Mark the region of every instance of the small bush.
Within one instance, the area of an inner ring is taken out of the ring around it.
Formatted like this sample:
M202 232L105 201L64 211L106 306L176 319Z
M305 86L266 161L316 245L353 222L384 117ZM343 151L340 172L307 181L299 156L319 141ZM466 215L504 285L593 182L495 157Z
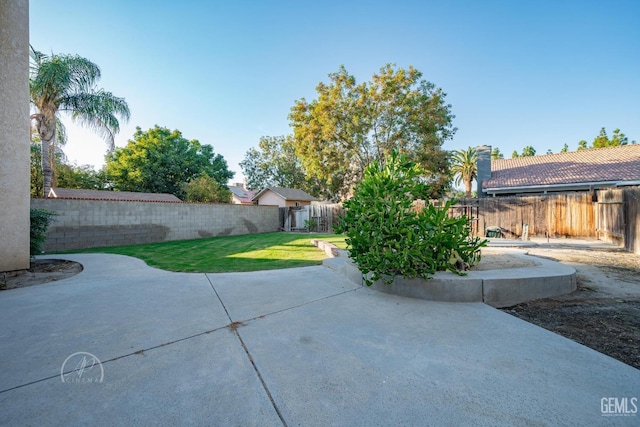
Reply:
M345 234L350 256L365 276L365 282L369 285L382 278L389 285L397 274L407 278L420 277L426 280L437 271L449 271L463 275L465 270L480 262L480 247L486 245L486 241L471 237L469 218L449 218L447 211L453 202L447 202L441 209L429 204L419 213L413 207L413 201L427 195L428 187L420 181L421 171L416 164L394 152L386 165L375 163L367 168L361 181L356 188L352 199L344 203L345 213L340 219L336 232Z
M45 240L47 230L52 220L56 213L43 209L30 209L30 254L32 257L42 252L41 247Z
M311 232L314 231L317 226L317 222L315 219L311 219L309 220L305 220L304 223L304 228L308 230L307 231Z

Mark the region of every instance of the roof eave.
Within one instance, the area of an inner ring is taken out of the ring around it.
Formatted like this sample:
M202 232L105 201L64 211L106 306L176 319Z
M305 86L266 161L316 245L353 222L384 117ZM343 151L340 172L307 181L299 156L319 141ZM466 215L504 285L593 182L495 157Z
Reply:
M499 187L492 187L483 189L483 192L490 195L516 193L537 192L557 191L566 190L586 190L602 188L609 188L623 186L640 185L640 181L608 181L604 182L586 182L578 183L558 184L527 186Z
M269 188L265 188L263 189L253 196L251 200L254 201L258 199L265 191L269 190Z

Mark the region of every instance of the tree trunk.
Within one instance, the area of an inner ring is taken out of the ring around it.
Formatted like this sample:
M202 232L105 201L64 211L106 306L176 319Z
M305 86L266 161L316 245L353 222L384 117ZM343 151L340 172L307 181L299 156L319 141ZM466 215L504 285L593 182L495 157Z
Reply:
M57 187L57 182L56 161L56 154L57 150L55 144L50 144L49 156L50 156L51 177L51 181L50 183L51 187Z
M49 118L44 114L39 114L36 118L36 127L41 140L41 162L43 178L43 197L48 197L51 186L52 174L52 170L50 154L51 142L54 140L56 131L56 125L55 116Z
M465 188L466 196L467 198L471 198L472 185L472 181L470 180L465 180Z
M52 170L50 160L50 140L41 139L41 164L43 176L43 196L47 198L51 187Z

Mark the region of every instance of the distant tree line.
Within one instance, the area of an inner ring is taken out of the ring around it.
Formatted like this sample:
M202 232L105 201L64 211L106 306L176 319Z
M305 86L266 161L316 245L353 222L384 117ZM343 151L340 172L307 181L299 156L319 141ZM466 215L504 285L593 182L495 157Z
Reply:
M330 200L343 200L349 197L355 183L359 181L365 168L374 161L383 162L394 149L419 164L426 173L420 178L429 186L424 198L438 198L445 195L471 197L472 183L477 174L475 149L447 151L442 148L443 143L452 138L457 129L451 124L454 118L450 105L445 102L445 93L432 83L422 79L422 74L413 68L403 69L387 64L367 82L360 83L341 66L337 72L329 74L329 82L320 82L316 88L317 96L314 100L299 99L291 107L289 118L293 134L278 136L263 136L256 147L249 149L240 165L250 189L260 189L271 186L300 188L315 196ZM628 144L626 136L616 129L612 138L608 139L604 127L590 147L598 147ZM521 152L513 151L512 158L537 155L534 146L525 146ZM495 147L491 153L493 159L505 158L499 148ZM588 148L586 142L580 141L578 149ZM462 194L454 186L464 185L465 190ZM562 151L569 150L566 143Z
M577 151L594 148L600 148L621 146L629 144L628 137L618 129L615 129L611 138L609 138L605 128L603 127L598 134L590 144L585 140L579 141L577 145ZM525 146L521 153L518 153L515 149L513 152L511 158L523 157L536 155L536 150L531 146ZM503 158L503 155L497 147L492 151L492 158L495 159ZM559 153L569 152L569 147L567 143L565 143ZM548 149L545 154L553 154L552 150ZM632 144L636 144L636 140L629 142Z
M387 63L366 82L359 82L342 66L316 86L317 97L309 101L304 98L295 101L288 116L292 134L279 136L263 136L256 147L249 150L240 164L250 189L260 189L271 186L298 188L324 200L342 200L350 197L355 184L360 181L366 168L374 162L383 165L393 151L418 164L424 173L419 178L426 189L423 198L438 198L445 195L470 197L472 183L477 174L475 149L447 151L442 148L445 142L452 139L457 130L452 123L455 117L442 89L422 78L422 73L411 66L405 69ZM146 131L138 128L125 147L114 149L114 136L119 130L119 120L128 120L130 113L125 100L95 86L100 77L100 68L88 59L71 55L46 55L31 48L30 90L32 110L31 195L47 195L51 186L121 191L171 193L186 201L213 202L230 202L232 196L225 184L234 176L221 154L215 154L212 146L184 138L180 131L157 126ZM108 147L104 168L96 172L91 166L69 165L62 148L66 141L66 133L60 117L65 113L78 122L96 131L105 138ZM578 143L577 150L626 145L629 139L617 128L610 139L603 127L590 145L585 139ZM511 158L537 155L534 146L526 146L520 153L515 149ZM493 160L505 157L496 146L491 153ZM462 193L451 184L464 185L466 191ZM565 143L561 153L569 150Z
M250 188L259 189L272 185L295 186L323 199L340 200L349 197L355 184L361 179L364 171L373 161L384 162L394 149L420 165L425 172L420 178L428 185L424 197L440 197L450 187L449 153L442 148L443 143L452 138L456 131L452 124L453 116L450 105L445 102L446 94L432 83L422 79L422 73L412 67L405 69L387 63L367 82L360 83L341 66L337 72L329 74L329 83L320 82L316 87L317 97L310 101L303 98L296 101L290 110L289 119L293 134L283 136L264 136L256 147L247 152L241 166Z
M214 202L230 202L231 194L226 186L227 181L234 176L223 157L214 153L212 146L185 139L179 131L156 127L144 132L139 128L125 147L114 150L114 136L120 131L120 120L129 120L130 112L126 100L95 86L101 75L100 68L88 59L75 55L53 54L47 55L31 47L29 84L31 111L31 194L35 196L48 196L51 187L76 188L123 191L169 193L189 201ZM104 138L108 145L105 168L97 172L90 166L69 165L62 149L66 141L66 132L61 119L65 113L74 121L95 131Z
M228 168L227 163L221 155L214 153L212 146L200 144L197 140L186 140L179 131L156 126L144 132L139 128L126 146L116 149L105 157L106 165L98 171L89 166L72 165L68 163L62 151L58 149L55 156L53 167L56 172L57 186L64 188L78 188L102 190L166 193L173 194L185 201L229 203L232 195L225 184L235 175ZM39 140L31 145L31 194L35 196L43 194L43 176L40 160L41 154Z

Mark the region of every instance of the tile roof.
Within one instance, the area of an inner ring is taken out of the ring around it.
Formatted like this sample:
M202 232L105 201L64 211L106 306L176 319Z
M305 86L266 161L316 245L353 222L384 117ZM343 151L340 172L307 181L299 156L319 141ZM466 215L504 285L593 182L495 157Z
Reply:
M50 198L71 199L100 200L123 201L136 201L159 202L164 202L183 203L180 199L172 194L160 193L149 193L118 191L92 190L83 189L51 188L49 195Z
M302 190L296 189L276 187L269 187L262 190L252 198L255 200L259 198L265 191L270 190L277 194L285 200L296 201L317 201L317 199Z
M491 160L491 179L483 182L483 189L491 189L515 187L529 187L584 183L607 182L621 182L640 181L640 144L633 144L624 146L592 149L563 153L507 159Z
M256 192L251 190L247 190L242 187L238 186L227 186L232 193L241 203L252 204L252 200L256 193Z

